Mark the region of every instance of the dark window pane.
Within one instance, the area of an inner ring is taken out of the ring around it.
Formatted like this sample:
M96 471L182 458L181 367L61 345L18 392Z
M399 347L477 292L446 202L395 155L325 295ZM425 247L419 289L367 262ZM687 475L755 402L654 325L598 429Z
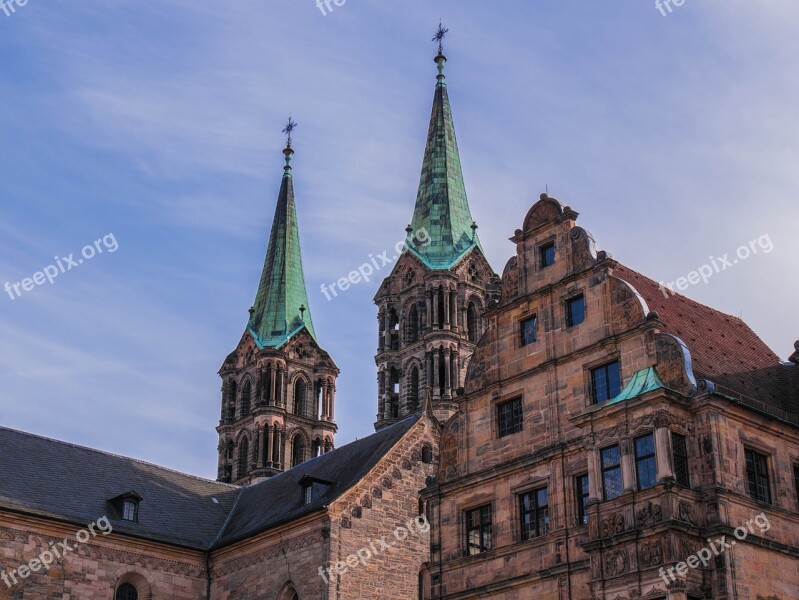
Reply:
M675 478L677 483L686 487L690 487L690 479L688 463L687 445L687 441L685 437L676 433L672 433L672 444Z
M636 470L639 490L644 490L655 486L657 482L655 449L654 444L654 436L651 434L635 438L635 448Z
M537 315L521 321L521 345L524 346L534 343L537 339Z
M539 248L539 264L541 268L546 267L554 263L555 259L555 247L554 243L549 243Z
M602 450L601 455L603 486L604 500L611 500L620 496L622 492L622 477L620 463L620 447L617 445Z
M585 315L585 305L584 298L582 295L567 301L566 306L566 315L567 327L572 327L578 325L584 321Z
M606 365L596 368L591 371L592 390L592 399L594 404L603 403L619 395L621 391L621 382L620 365L619 361L615 361Z
M132 585L128 583L124 583L118 587L115 596L115 600L138 600L138 592L136 588Z
M581 475L576 478L576 492L578 515L578 523L584 525L588 523L587 509L587 505L589 497L589 481L587 473L586 475Z
M547 534L549 530L548 494L546 487L536 491L526 493L519 496L520 504L520 519L522 526L521 539L526 540Z
M491 526L491 517L492 513L490 504L480 508L472 510L466 512L467 544L467 555L475 555L492 549Z
M498 423L498 437L502 437L520 432L522 429L523 422L522 407L522 401L520 397L516 399L497 405Z
M745 449L747 484L749 494L752 498L765 503L771 503L769 475L768 474L768 460L766 456L749 449Z

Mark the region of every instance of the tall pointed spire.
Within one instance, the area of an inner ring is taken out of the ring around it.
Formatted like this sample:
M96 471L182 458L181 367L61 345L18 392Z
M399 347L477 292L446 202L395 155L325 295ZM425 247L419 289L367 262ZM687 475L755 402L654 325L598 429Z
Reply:
M250 310L249 330L260 348L276 348L281 346L296 333L304 327L315 337L309 306L302 263L293 185L291 161L293 153L291 135L297 124L290 118L284 131L287 135L287 144L284 150L285 166L273 222L264 266L254 305Z
M438 54L435 58L438 68L438 72L431 117L414 214L410 228L411 232L427 231L427 237L410 232L409 237L414 252L432 269L448 269L473 247L480 245L468 203L444 72L444 66L447 60L443 52L443 41L447 31L441 24L433 40L438 43ZM423 245L413 243L415 239L428 239L429 243Z

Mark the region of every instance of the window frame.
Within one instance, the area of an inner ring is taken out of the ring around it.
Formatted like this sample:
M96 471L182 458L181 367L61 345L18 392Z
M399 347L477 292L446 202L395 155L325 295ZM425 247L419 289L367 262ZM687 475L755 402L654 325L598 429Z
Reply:
M633 440L633 449L635 465L636 481L636 486L638 491L643 491L654 488L658 484L657 473L657 451L654 431L652 431L636 436ZM654 478L651 484L646 487L643 487L641 472L642 463L654 465ZM639 455L638 441L646 439L651 439L651 452L643 455Z
M602 492L604 501L611 501L617 499L622 495L624 488L623 476L621 462L622 464L622 453L620 444L616 443L599 450L600 458L600 469L602 477ZM619 491L617 495L610 497L608 493L608 488L606 478L606 474L618 470ZM618 450L618 463L606 467L603 453L614 448Z
M520 536L520 541L527 541L548 535L551 526L550 517L549 491L547 486L543 486L517 494L519 510ZM542 491L546 496L546 504L539 504L539 495ZM525 509L524 497L530 497L530 509ZM531 526L529 528L524 518L532 514ZM542 516L544 521L543 527L539 527Z
M129 582L123 582L117 586L114 595L115 600L128 600L130 597L129 593L126 588L132 589L134 595L133 598L137 600L139 596L139 591L136 586ZM120 595L122 593L127 594L121 598Z
M557 254L555 242L554 240L550 240L539 245L538 250L538 269L544 269L555 263ZM547 261L548 254L547 253L550 249L552 250L551 261Z
M512 398L496 403L496 407L497 439L501 439L521 432L523 430L524 416L522 396L517 396ZM510 423L505 423L503 417L506 413L502 412L504 408L518 403L518 415L516 414L517 411L511 408ZM518 423L516 420L517 415L518 416ZM503 422L506 425L503 427Z
M122 514L121 519L130 522L138 522L138 512L139 506L136 500L131 498L123 499L122 506ZM129 516L128 508L132 508L132 514Z
M538 341L537 334L538 319L537 314L532 314L519 320L520 347L525 347L533 344ZM525 325L533 321L532 340L527 341Z
M744 446L744 466L747 495L755 501L771 505L773 502L773 498L771 486L771 476L769 468L770 456L750 447ZM750 478L750 461L753 466L754 470L751 474L754 475L754 481ZM766 492L762 497L760 494L761 488ZM759 459L759 462L753 459ZM762 484L765 479L765 485ZM754 483L754 491L752 486Z
M588 524L587 504L590 497L590 482L588 472L580 475L575 476L575 496L577 503L577 526L584 526ZM585 484L582 483L584 479Z
M676 432L671 431L672 461L673 470L676 483L687 488L691 488L688 448L688 437ZM678 449L675 440L681 440L683 453L678 453Z
M489 503L472 508L464 510L465 546L465 552L466 556L477 556L493 550L493 505ZM478 545L475 552L471 540L471 532L478 532ZM475 525L471 519L476 512L478 516L478 521Z
M565 320L566 328L569 329L580 325L585 321L587 313L587 308L584 293L581 293L570 296L565 301ZM582 305L582 319L578 322L574 321L572 306L576 301L581 301Z
M608 362L593 367L589 369L590 385L590 399L592 405L600 405L608 402L620 394L624 388L621 365L620 359L616 358ZM604 372L606 393L607 393L607 398L599 400L597 392L597 379L596 375L600 372ZM618 393L612 394L610 382L611 380L609 368L614 365L617 365L618 373Z

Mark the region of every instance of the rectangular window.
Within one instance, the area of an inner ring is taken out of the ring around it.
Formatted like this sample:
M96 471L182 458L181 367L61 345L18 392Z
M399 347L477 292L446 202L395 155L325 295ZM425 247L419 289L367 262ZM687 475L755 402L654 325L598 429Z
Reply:
M539 248L539 264L540 268L544 268L553 264L555 260L555 245L553 241L544 245Z
M521 321L520 325L521 339L521 346L524 347L537 341L537 316L534 315Z
M797 500L797 507L799 507L799 465L794 465L793 469L795 488Z
M592 400L594 404L599 404L607 401L619 395L621 391L621 382L620 365L619 361L615 361L606 365L591 370Z
M547 534L549 531L548 488L543 488L538 490L523 494L519 496L520 508L520 519L522 528L521 533L522 540L527 540Z
M768 458L764 455L749 449L745 449L746 472L748 492L753 499L766 503L771 503L771 494L768 470Z
M492 533L491 529L492 513L491 505L487 505L476 509L465 512L467 540L467 551L468 555L476 555L488 551L492 549Z
M636 467L638 490L644 490L652 488L657 484L656 461L654 438L653 434L643 435L634 439Z
M576 492L577 504L578 524L584 525L588 524L587 506L589 498L589 482L588 475L584 474L576 477Z
M522 398L517 398L510 401L497 405L498 421L498 437L501 438L522 431L523 420L522 409Z
M686 487L690 487L690 479L688 463L687 442L686 437L672 432L671 436L675 479L678 484Z
M304 505L312 504L313 496L313 485L306 485L303 489L303 497Z
M612 500L620 496L623 488L620 458L620 447L617 445L601 450L601 461L603 484L603 495L605 500Z
M585 303L583 294L566 301L566 323L567 327L572 327L578 325L584 321L585 317Z

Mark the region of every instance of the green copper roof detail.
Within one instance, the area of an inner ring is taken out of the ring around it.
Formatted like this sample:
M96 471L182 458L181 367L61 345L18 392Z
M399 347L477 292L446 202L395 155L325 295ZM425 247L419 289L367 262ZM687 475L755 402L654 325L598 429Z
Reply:
M619 395L607 402L605 406L625 401L657 389L665 388L665 385L659 377L654 367L649 368L637 371Z
M438 66L438 74L427 141L416 203L408 239L413 251L430 269L443 270L451 268L468 250L480 244L469 208L463 177L452 114L443 70L447 58L440 53L435 59ZM430 241L427 245L414 244L411 237L422 230L426 231Z
M304 327L315 338L305 283L302 261L290 161L293 151L289 146L284 151L286 163L279 193L264 266L259 286L248 324L248 328L259 348L279 348Z

